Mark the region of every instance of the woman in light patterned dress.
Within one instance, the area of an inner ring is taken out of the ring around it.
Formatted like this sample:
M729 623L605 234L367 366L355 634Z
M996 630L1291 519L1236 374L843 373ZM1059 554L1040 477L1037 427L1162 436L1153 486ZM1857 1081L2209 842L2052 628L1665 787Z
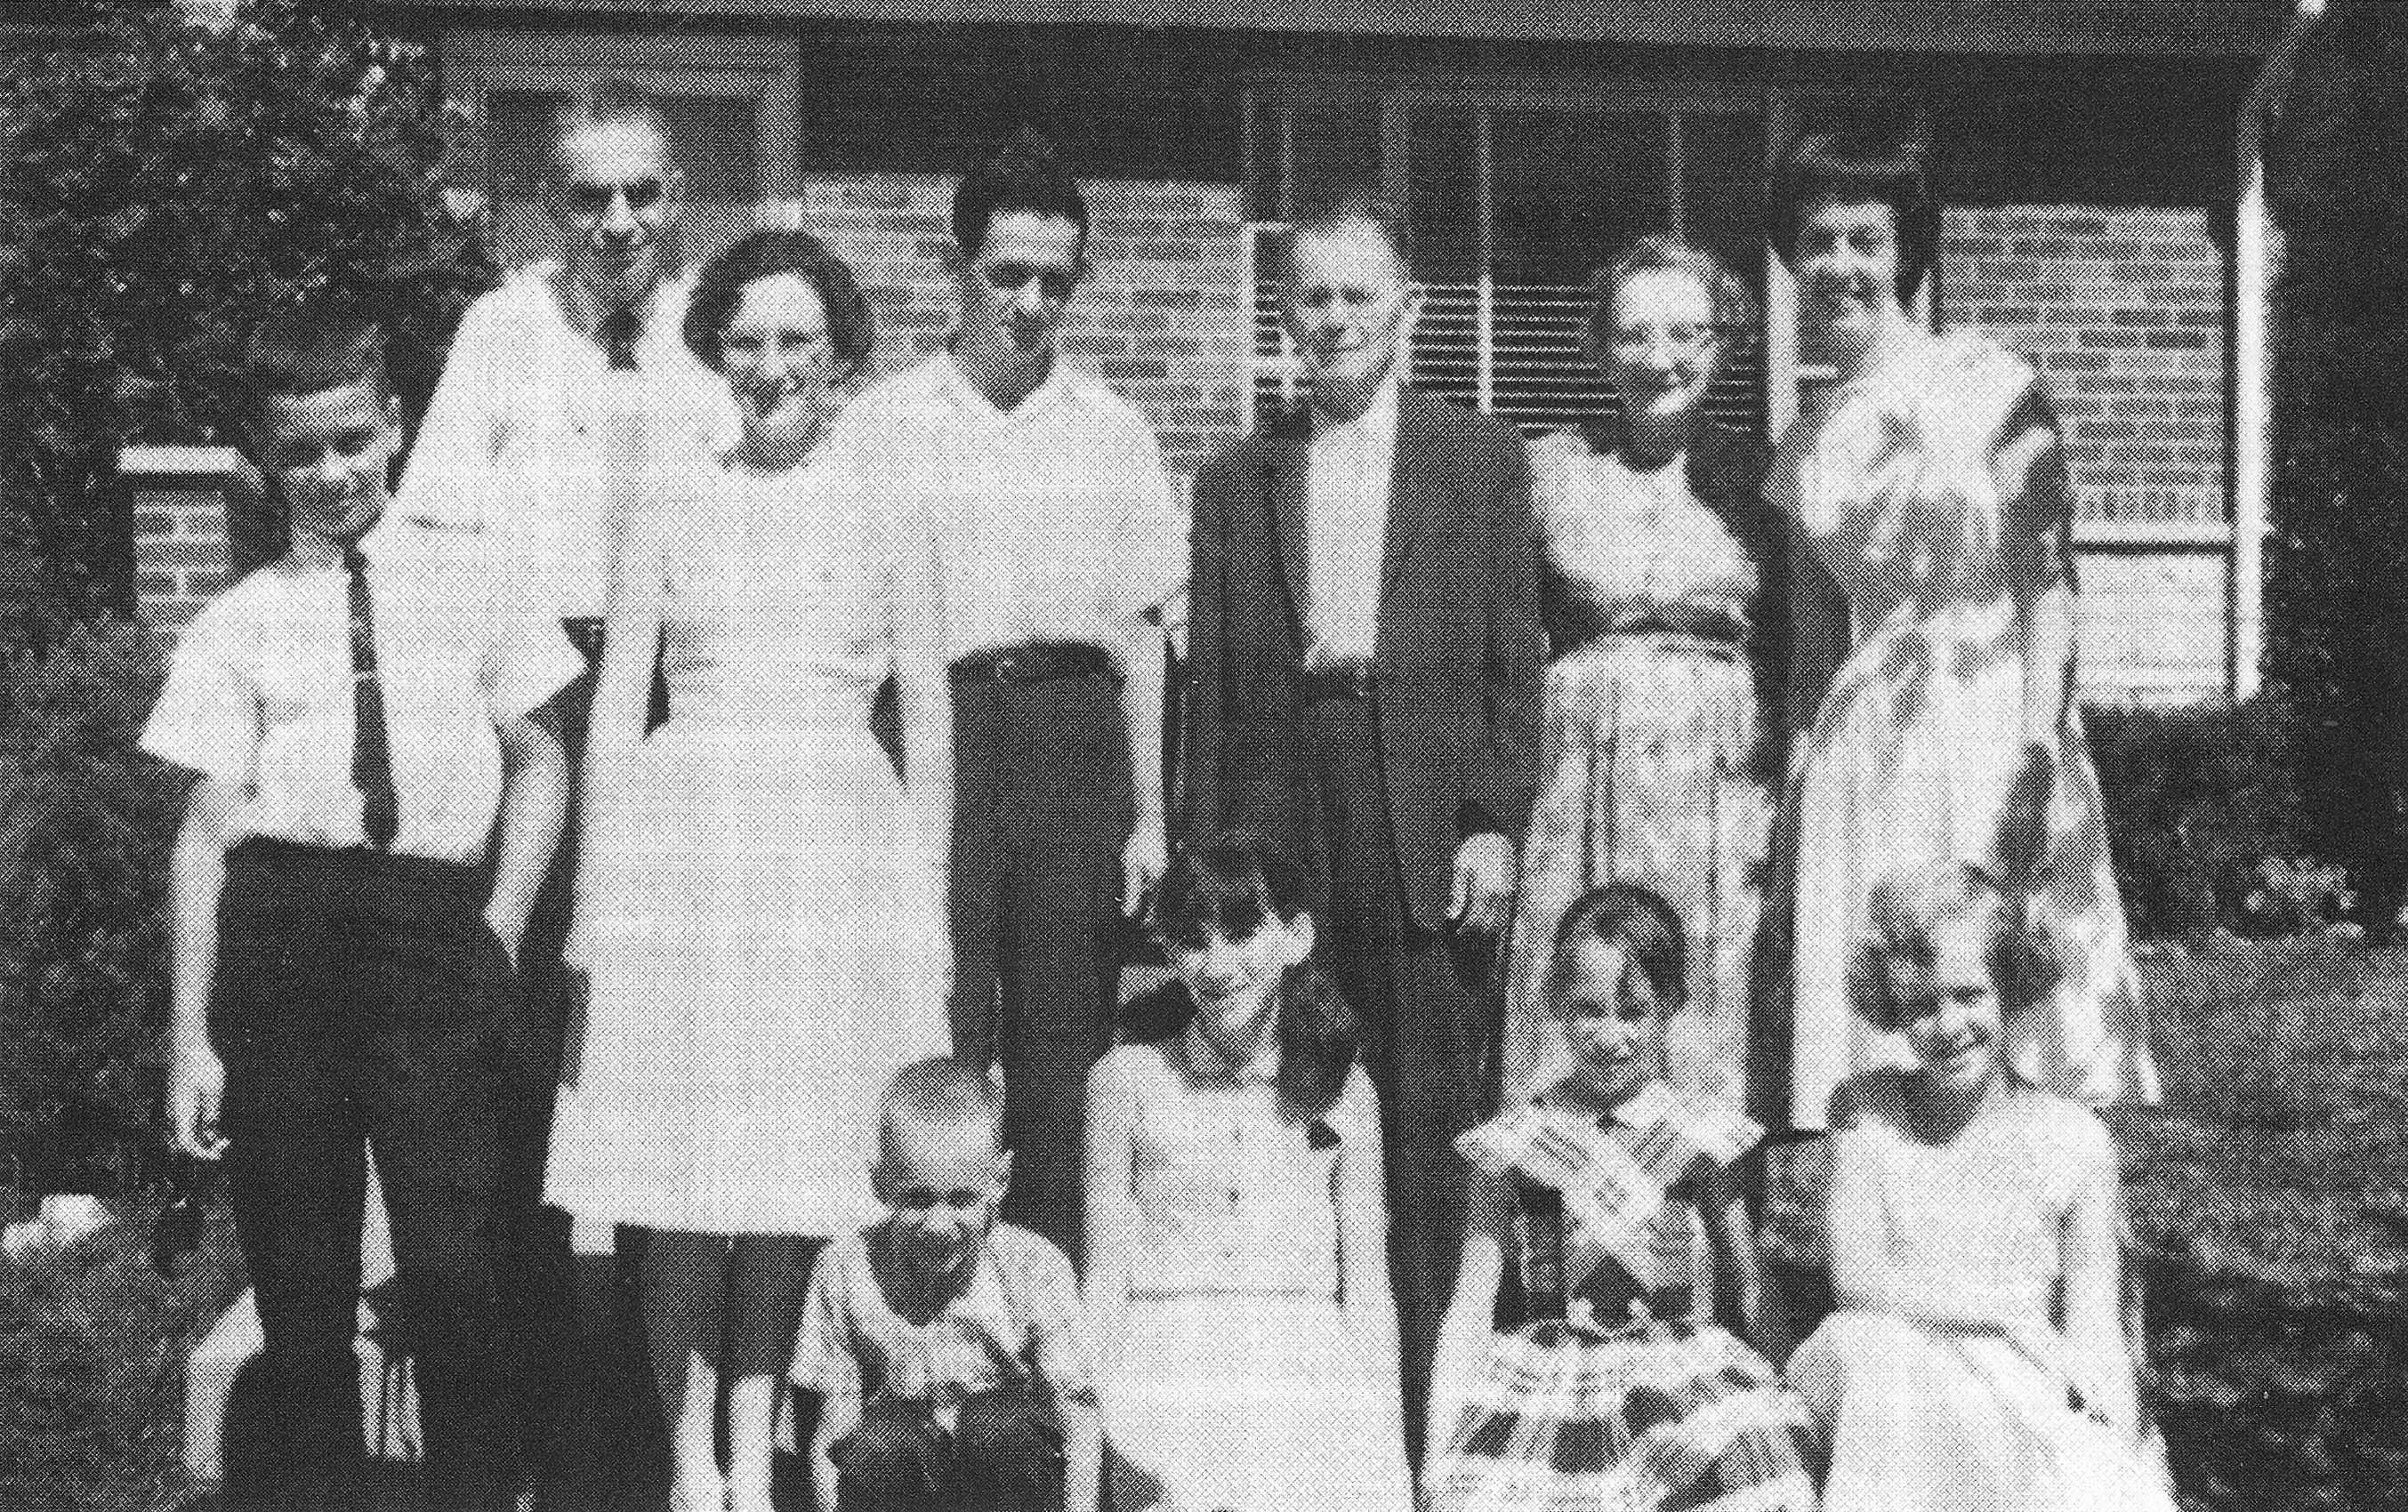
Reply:
M657 1381L673 1432L673 1512L768 1512L775 1405L798 1322L814 1240L859 1227L880 1211L869 1183L881 1089L900 1067L946 1048L942 861L951 806L950 708L939 652L933 550L907 521L871 519L826 479L858 444L841 425L822 441L835 380L857 371L871 346L867 311L845 265L803 232L760 232L738 242L703 269L688 308L687 342L730 378L744 433L724 457L662 458L653 488L617 529L605 656L593 717L574 958L591 963L590 1012L566 1075L546 1194L577 1217L646 1229L641 1292ZM890 671L899 686L908 788L869 732L872 698ZM654 645L662 646L670 708L659 730L642 734ZM714 1439L723 1373L727 1379L728 1471L723 1477Z
M1559 918L1573 899L1608 881L1635 882L1673 903L1691 942L1686 1011L1673 1025L1669 1071L1674 1086L1736 1105L1742 1092L1750 956L1770 807L1764 778L1778 768L1777 732L1791 661L1785 650L1791 550L1759 492L1766 451L1753 437L1706 419L1703 402L1725 360L1753 331L1756 303L1741 281L1713 255L1669 237L1649 235L1624 250L1595 278L1587 342L1620 403L1616 416L1542 437L1531 446L1534 495L1545 539L1544 607L1553 655L1546 686L1543 783L1522 849L1519 900L1510 940L1501 1079L1508 1105L1560 1074L1543 982Z
M1917 153L1870 135L1824 135L1801 140L1783 165L1773 192L1773 244L1798 275L1804 340L1828 353L1838 378L1812 390L1780 445L1766 488L1847 594L1856 637L1799 749L1783 830L1756 1036L1756 1116L1777 1129L1820 1130L1833 1091L1856 1072L1909 1061L1901 1041L1850 1013L1846 983L1848 954L1864 931L1872 883L1893 870L1942 860L1978 863L2005 879L2034 924L2066 943L2066 965L2053 991L2012 1022L2007 1062L2023 1081L2089 1103L2154 1099L2157 1089L2096 781L2074 698L2075 617L2070 488L2056 416L2030 365L1975 334L1934 335L1908 311L1934 259L1940 219Z

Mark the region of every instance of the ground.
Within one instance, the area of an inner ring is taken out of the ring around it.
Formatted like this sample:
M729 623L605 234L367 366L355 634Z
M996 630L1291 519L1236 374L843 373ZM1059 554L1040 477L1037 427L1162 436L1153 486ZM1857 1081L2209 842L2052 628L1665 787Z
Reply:
M2151 1385L2188 1512L2279 1512L2408 1505L2408 952L2366 952L2343 943L2227 943L2159 952L2149 961L2155 1040L2167 1078L2165 1109L2115 1114L2150 1322ZM163 1279L148 1264L143 1211L104 1243L58 1263L0 1275L0 1506L30 1512L163 1512L208 1505L181 1473L181 1369L192 1341L234 1292L238 1264L222 1215L213 1216L200 1251ZM659 1492L640 1462L649 1431L625 1423L595 1436L632 1462L595 1465L583 1512L657 1506Z

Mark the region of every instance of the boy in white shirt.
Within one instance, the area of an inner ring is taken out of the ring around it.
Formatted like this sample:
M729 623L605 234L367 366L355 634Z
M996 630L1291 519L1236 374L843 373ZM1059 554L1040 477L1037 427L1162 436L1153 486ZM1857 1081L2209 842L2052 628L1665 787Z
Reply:
M414 1340L430 1505L476 1512L512 1505L517 1451L491 1252L498 1087L516 954L534 896L558 839L566 786L561 744L536 714L580 665L560 630L478 540L383 518L400 424L378 328L337 308L317 307L273 319L253 337L247 364L250 452L286 510L288 549L222 593L186 628L142 738L144 749L194 774L173 856L174 967L168 1117L177 1146L199 1159L226 1159L231 1202L260 1312L258 1484L230 1489L298 1512L349 1505L365 1455L355 1357L366 1156L372 1148L390 1210L397 1268ZM481 881L489 843L496 849L491 891Z

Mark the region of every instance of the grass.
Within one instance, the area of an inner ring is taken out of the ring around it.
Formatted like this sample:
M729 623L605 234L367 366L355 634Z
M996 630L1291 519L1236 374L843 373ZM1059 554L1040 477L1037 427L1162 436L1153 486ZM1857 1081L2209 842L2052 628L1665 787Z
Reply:
M2149 962L2155 1041L2166 1080L2166 1107L2114 1114L2149 1308L2153 1386L2188 1512L2346 1512L2408 1503L2408 952L2369 952L2344 943L2297 941L2169 950ZM147 1213L139 1210L100 1243L56 1264L0 1275L0 1506L28 1512L166 1512L197 1494L181 1473L181 1366L191 1343L232 1294L239 1268L222 1213L213 1219L200 1253L165 1280L146 1262Z
M2155 1037L2167 1083L2165 1109L2115 1115L2137 1248L2150 1300L2153 1382L2186 1499L2197 1509L2351 1509L2408 1505L2408 1449L2399 1427L2408 1417L2408 956L2317 940L2252 946L2230 943L2168 956L2153 966Z

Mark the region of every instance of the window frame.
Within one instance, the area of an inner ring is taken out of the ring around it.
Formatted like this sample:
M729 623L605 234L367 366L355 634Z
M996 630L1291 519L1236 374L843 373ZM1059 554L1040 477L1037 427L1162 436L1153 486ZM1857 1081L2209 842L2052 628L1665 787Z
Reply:
M471 112L480 178L493 188L486 100L496 89L554 92L590 99L594 86L605 77L625 78L650 93L753 101L757 212L800 194L800 42L766 36L566 34L479 28L445 32L439 46L446 97Z

